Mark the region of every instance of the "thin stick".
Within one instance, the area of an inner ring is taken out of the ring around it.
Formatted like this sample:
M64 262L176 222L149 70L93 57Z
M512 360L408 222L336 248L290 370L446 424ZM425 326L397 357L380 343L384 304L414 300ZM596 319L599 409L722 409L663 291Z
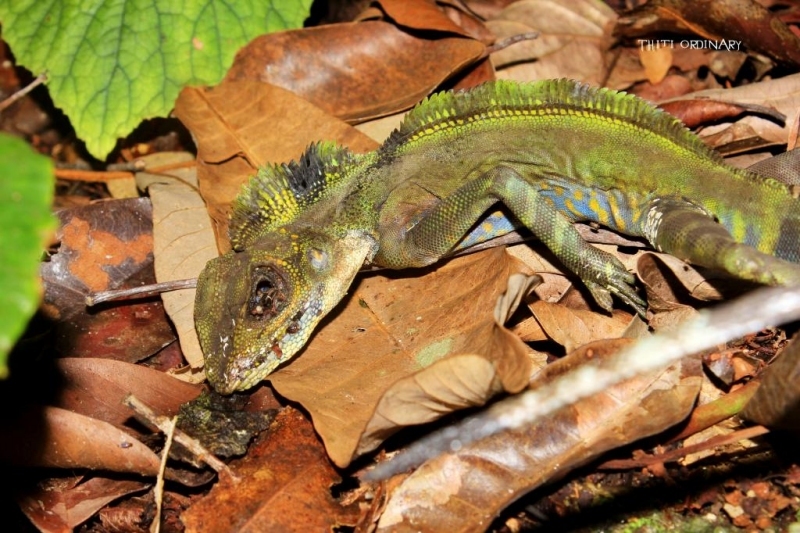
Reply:
M176 428L174 431L174 439L190 451L200 460L204 462L218 473L220 476L225 475L235 483L239 483L239 478L232 473L228 466L217 458L207 450L195 439L180 430ZM145 404L133 395L129 394L123 401L124 404L151 424L157 427L166 434L169 430L170 419L166 417L156 414Z
M114 300L119 300L135 296L143 298L171 291L196 288L197 278L189 278L191 279L176 280L145 285L138 287L95 292L90 294L85 297L85 304L90 307L97 304Z
M98 171L79 169L56 169L55 174L56 178L64 180L73 181L98 182L103 183L119 179L135 178L135 172L118 170L110 171ZM156 174L164 173L172 170L184 168L190 168L196 165L196 161L192 160L178 163L174 163L151 168L146 168L138 170Z
M9 107L14 103L25 96L37 87L46 81L47 77L46 73L43 73L38 76L29 84L25 87L19 90L0 103L0 113Z
M486 52L489 54L502 50L516 43L529 40L533 40L539 37L539 32L535 31L527 32L511 36L497 41L493 44L487 47Z
M160 466L154 491L156 507L155 517L149 529L153 533L160 533L161 514L163 503L163 496L164 478L168 456L171 449L177 422L177 416L167 421L168 429L166 432L166 442L162 454Z
M705 441L657 455L648 456L637 459L629 459L609 460L598 465L598 469L629 469L646 467L650 465L676 461L690 454L753 438L770 432L768 428L759 425L736 431L727 435L722 435L711 438Z

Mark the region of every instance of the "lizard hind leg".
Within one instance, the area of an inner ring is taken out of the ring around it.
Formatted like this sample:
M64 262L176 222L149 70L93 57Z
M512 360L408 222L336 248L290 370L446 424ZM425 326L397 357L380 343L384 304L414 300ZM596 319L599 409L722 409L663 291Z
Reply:
M643 233L655 248L696 265L726 272L736 278L768 285L787 285L800 284L800 265L761 252L752 247L735 240L728 230L700 208L687 202L675 199L653 200L642 219Z

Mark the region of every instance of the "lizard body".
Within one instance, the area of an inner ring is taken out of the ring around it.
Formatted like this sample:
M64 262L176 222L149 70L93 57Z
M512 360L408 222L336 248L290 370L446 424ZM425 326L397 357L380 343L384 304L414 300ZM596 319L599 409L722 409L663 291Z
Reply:
M497 235L479 222L499 202L551 249L567 268L580 277L601 307L610 310L612 293L642 313L644 304L633 288L634 278L615 257L584 242L572 223L590 220L630 236L644 237L653 247L699 265L722 270L740 278L766 284L800 284L800 203L789 184L730 166L674 118L635 97L566 80L522 84L502 81L485 84L467 92L434 94L411 111L400 128L377 150L360 156L330 143L315 144L296 162L261 169L235 201L230 228L232 251L208 263L200 277L194 313L210 383L222 394L251 387L302 348L319 320L342 299L357 272L365 264L398 269L430 265L462 246Z

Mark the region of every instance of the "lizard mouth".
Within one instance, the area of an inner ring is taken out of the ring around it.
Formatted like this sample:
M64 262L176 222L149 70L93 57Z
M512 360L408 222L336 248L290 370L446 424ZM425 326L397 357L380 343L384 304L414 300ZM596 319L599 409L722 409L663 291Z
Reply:
M237 357L230 359L225 382L214 386L218 392L227 393L247 389L256 385L282 363L290 358L301 349L322 314L322 286L312 291L301 307L273 338L271 342L260 344L262 348L246 357ZM271 268L275 276L265 275L263 287L258 287L259 283L255 284L248 304L249 318L261 321L276 318L288 305L287 301L282 299L286 286L280 285L284 279Z

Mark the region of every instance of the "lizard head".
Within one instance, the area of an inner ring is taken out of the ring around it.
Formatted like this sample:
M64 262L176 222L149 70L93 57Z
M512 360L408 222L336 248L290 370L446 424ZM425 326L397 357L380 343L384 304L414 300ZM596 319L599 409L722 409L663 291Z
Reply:
M199 277L195 302L195 323L205 359L206 374L210 383L218 392L226 394L252 387L301 349L320 320L341 300L361 266L374 255L376 247L374 238L359 232L351 232L336 237L307 231L294 234L284 229L266 235L246 249L227 253L209 262Z

